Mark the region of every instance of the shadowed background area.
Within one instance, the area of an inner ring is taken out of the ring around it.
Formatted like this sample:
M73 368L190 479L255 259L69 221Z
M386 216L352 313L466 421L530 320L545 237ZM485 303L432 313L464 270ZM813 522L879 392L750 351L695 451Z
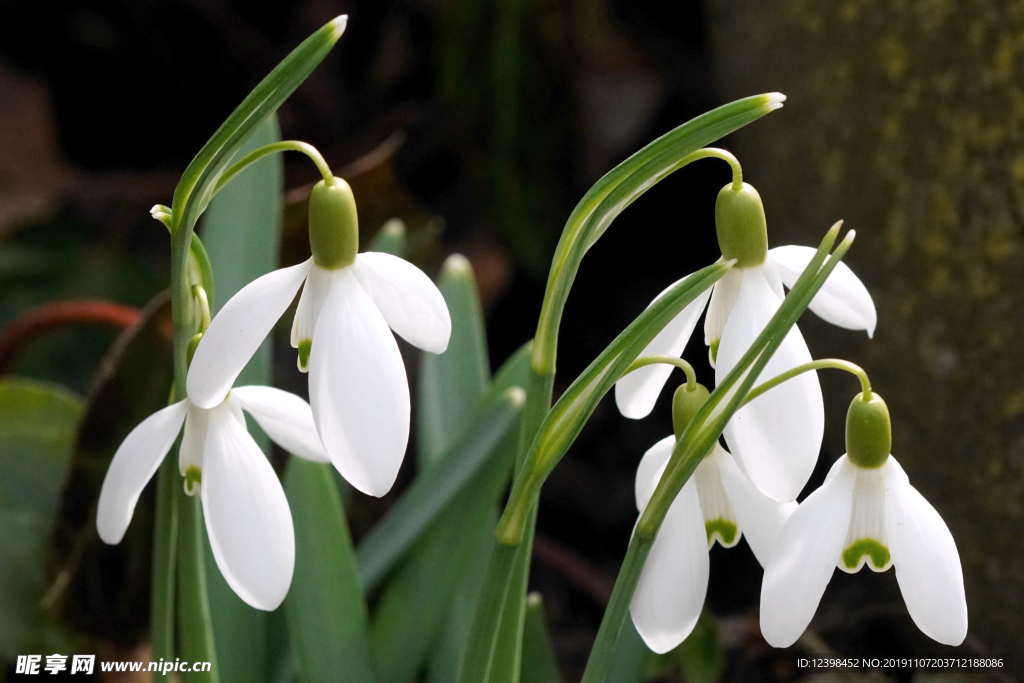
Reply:
M471 259L482 294L494 368L532 335L552 249L574 203L602 173L655 136L713 106L749 94L777 90L789 95L786 107L721 144L736 153L766 203L770 244L813 244L838 217L859 233L847 261L873 292L880 316L875 339L829 327L809 313L801 324L813 355L845 357L866 367L894 414L894 451L915 484L947 520L961 550L971 623L966 645L950 651L920 635L905 612L893 574L836 574L809 633L792 651L772 651L757 632L760 568L746 545L712 552L707 618L685 646L651 663L651 680L796 680L814 676L796 665L797 656L976 656L1005 658L1006 669L988 675L1014 681L1024 667L1019 648L1024 597L1024 557L1018 542L1024 510L1024 409L1020 355L1024 228L1024 3L909 1L884 9L860 0L709 3L474 1L240 3L227 1L1 3L0 12L0 373L65 385L67 425L54 439L75 439L74 395L91 397L92 432L77 435L78 448L93 453L92 470L38 476L41 496L61 517L19 518L23 494L0 487L8 546L0 559L0 653L6 659L34 645L97 639L97 652L135 652L144 645L149 555L120 560L117 593L98 585L117 549L89 550L83 537L109 451L123 436L134 396L166 393L166 324L158 298L168 273L167 232L147 215L152 203L168 203L178 175L220 121L289 48L334 14L349 13L349 28L336 50L279 112L283 135L313 143L355 189L365 237L394 215L408 225L413 260L433 275L444 256L459 251ZM669 388L644 422L625 421L607 399L544 489L531 585L543 594L559 662L568 681L579 677L635 517L632 474L643 451L671 430ZM713 224L714 196L730 176L721 162L704 160L669 177L624 213L584 262L563 323L556 390L563 388L667 284L718 257ZM287 157L281 263L294 263L308 253L302 203L317 171L302 159ZM138 358L133 384L104 385L101 360L146 305L153 352ZM846 376L825 375L827 430L815 486L843 448L843 417L856 384ZM385 511L393 495L379 501L354 496L348 513L356 539ZM278 386L304 393L290 350L281 342L273 363ZM959 680L954 672L922 676L903 668L843 680ZM705 384L713 381L699 333L687 353ZM4 467L21 455L0 451ZM146 541L144 522L130 530Z

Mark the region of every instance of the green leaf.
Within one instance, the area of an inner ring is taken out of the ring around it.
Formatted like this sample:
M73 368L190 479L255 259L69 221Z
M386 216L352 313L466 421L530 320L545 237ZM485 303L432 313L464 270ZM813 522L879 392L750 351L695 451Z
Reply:
M344 31L348 17L342 16L330 21L300 44L263 79L231 114L190 162L174 191L172 207L176 226L191 229L210 201L219 176L235 156L244 141L256 126L279 107L327 55Z
M43 618L41 603L50 537L57 516L58 500L72 451L77 425L82 412L82 404L79 398L57 386L23 379L0 379L0 529L7 540L0 555L0 657L11 660L16 653L22 653L32 637L37 637Z
M182 674L183 681L203 683L218 683L221 671L215 641L208 590L206 552L204 548L204 533L201 502L198 497L188 497L180 489L177 494L179 529L177 556L178 568L177 636L178 648L175 654L184 660L211 662L211 670L207 672L191 672Z
M705 612L701 616L692 632L673 654L673 659L678 659L686 680L692 683L714 683L720 680L725 668L725 653L716 621L712 616Z
M203 218L202 235L217 287L211 306L214 313L239 290L254 279L278 267L282 215L283 169L281 155L271 155L249 166L214 198ZM207 585L221 676L225 683L256 683L267 680L268 662L268 620L266 614L247 605L231 590L217 568L207 539L206 553ZM235 384L272 385L272 336L268 336L241 373ZM278 140L280 136L276 116L272 114L257 125L238 151L240 155ZM250 423L260 447L267 453L270 446L269 440Z
M458 545L459 553L473 558L461 582L457 601L453 603L443 623L440 637L435 643L429 667L428 680L434 683L449 683L457 679L459 668L462 661L483 587L494 539L493 532L494 525L492 516L485 524L478 525L476 531L462 540ZM494 377L491 387L492 392L504 391L514 386L523 387L529 376L530 344L525 344L505 362ZM492 466L480 478L483 482L479 488L486 490L493 485L501 490L507 485L508 469ZM519 451L520 429L517 423L502 448L510 449L510 456L499 456L499 463L511 462ZM488 499L489 493L485 492L482 497Z
M452 335L447 351L442 354L424 354L421 361L418 389L417 437L420 467L430 467L449 448L454 440L466 427L469 419L477 408L490 380L490 373L483 319L472 266L464 256L456 253L445 260L438 281L438 286L446 301L452 319Z
M489 463L506 453L498 447L514 425L523 403L523 391L517 387L503 391L496 396L489 392L485 405L473 423L474 427L461 437L441 460L441 464L418 477L386 515L363 539L357 551L358 563L362 584L367 592L373 590L379 583L414 546L418 538L456 498L460 492L477 483L476 476Z
M405 225L400 219L394 218L385 223L371 240L367 250L386 253L398 256L403 256L407 247L407 235Z
M645 673L653 658L653 654L635 628L631 619L626 619L623 625L618 646L613 654L609 668L608 680L618 683L638 683L645 679Z
M301 679L306 683L349 682L369 683L374 679L369 654L366 606L359 582L350 538L340 497L333 479L335 475L329 465L306 462L298 458L291 458L287 467L285 488L292 512L296 535L296 559L293 581L285 603L293 651Z
M482 484L461 493L428 530L382 595L370 635L379 676L384 680L399 683L412 680L423 665L436 638L444 632L440 628L446 612L456 604L466 605L467 596L461 589L463 578L483 549L496 519L496 504L507 480L512 455L489 467L498 470ZM417 425L421 473L437 466L455 438L464 433L488 386L489 371L482 316L471 265L461 254L448 257L442 268L438 283L452 317L452 336L445 354L423 354L420 368ZM417 619L408 619L410 613L416 613Z
M552 641L545 619L542 596L538 593L532 593L526 597L526 612L524 628L521 674L521 680L533 683L561 683L562 679Z

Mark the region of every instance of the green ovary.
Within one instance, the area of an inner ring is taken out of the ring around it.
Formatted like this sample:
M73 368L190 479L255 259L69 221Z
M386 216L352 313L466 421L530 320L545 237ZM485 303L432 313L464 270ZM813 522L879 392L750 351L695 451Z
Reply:
M739 531L736 524L724 518L718 518L705 521L705 526L709 547L713 544L716 535L723 546L727 547L733 545L737 540Z
M867 562L873 571L884 571L891 564L891 557L889 549L877 540L869 538L862 538L852 543L843 550L842 557L842 564L848 571L856 571L859 567L863 558L867 557Z
M308 366L309 357L311 352L312 341L309 339L301 340L298 346L298 363L300 369L305 370Z

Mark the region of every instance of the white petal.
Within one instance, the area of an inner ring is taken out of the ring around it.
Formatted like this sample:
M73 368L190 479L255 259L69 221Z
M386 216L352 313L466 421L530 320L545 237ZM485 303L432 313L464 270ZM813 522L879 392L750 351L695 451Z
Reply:
M646 505L658 482L675 445L676 439L674 435L670 435L657 442L646 451L639 464L635 478L635 497L638 510L642 510Z
M295 313L291 330L290 343L293 348L298 348L302 342L310 343L314 333L316 321L322 309L330 284L331 276L335 272L316 266L315 263L310 265L307 277L304 282ZM297 363L300 371L304 372L308 371L308 365L303 365L301 354Z
M310 400L315 421L323 444L334 465L351 485L368 495L381 496L390 491L404 457L408 441L410 417L410 398L405 368L395 340L383 317L349 268L337 274L316 327L310 362Z
M622 415L628 418L637 419L645 417L651 412L662 389L673 369L670 365L659 363L637 369L625 376L616 383L615 390L616 403ZM658 356L680 357L693 332L710 295L710 291L706 290L680 311L651 341L639 357ZM667 291L686 278L683 278L664 290L651 302L652 304L662 297Z
M283 601L291 582L294 565L294 535L290 511L281 485L272 467L250 435L232 414L228 406L223 405L211 410L205 450L201 496L206 527L215 561L226 581L240 598L257 609L273 610Z
M794 500L811 475L818 457L824 430L824 406L817 374L812 371L793 378L763 394L736 412L724 430L731 450L757 487L780 502ZM760 333L782 302L761 268L744 269L740 291L723 333L716 370L716 383L720 384ZM811 355L798 328L794 325L764 369L755 385L811 360Z
M363 287L383 315L389 326L400 336L414 346L433 353L443 353L447 348L451 333L450 315L442 294L428 276L411 263L390 254L374 252L358 254L354 269Z
M742 270L734 268L726 273L722 278L715 283L708 308L704 329L705 339L705 344L709 346L719 341L730 311L734 305L742 275Z
M309 269L310 260L300 264L274 271L258 278L244 287L224 305L213 319L197 348L188 373L186 386L189 400L201 408L211 408L223 401L234 381L294 298Z
M787 647L793 644L806 629L817 608L826 587L837 565L850 518L854 480L853 466L845 461L833 478L809 496L789 518L783 528L765 569L761 592L760 615L761 630L767 642L775 647Z
M877 313L872 297L863 283L844 262L840 262L836 267L809 305L810 310L828 322L847 329L864 330L872 337L877 321ZM791 288L816 252L815 248L793 245L772 248L768 254L778 268L782 281Z
M198 408L192 404L188 404L182 437L178 450L179 473L184 477L189 468L194 467L201 470L202 466L202 455L206 437L206 432L209 410Z
M709 560L705 527L699 504L695 481L691 479L682 489L668 511L649 553L631 601L630 610L634 624L648 647L657 654L667 652L681 643L693 629L702 609L708 585Z
M965 640L968 619L961 564L954 540L947 526L932 506L909 482L903 481L892 486L886 499L886 530L898 582L911 617L921 631L938 642L953 646L961 644Z
M187 401L179 401L160 410L147 417L130 432L115 452L102 485L98 504L96 524L100 539L109 544L115 544L120 542L130 522L139 496L156 471L178 434L186 415Z
M285 450L297 456L316 462L325 463L330 461L318 437L311 409L307 402L295 394L267 386L244 386L232 388L230 396L240 403L242 408L250 414L269 437Z
M779 502L767 496L756 487L741 470L728 452L716 445L721 457L718 461L723 487L736 516L741 531L762 567L767 563L784 523L797 508L797 502Z

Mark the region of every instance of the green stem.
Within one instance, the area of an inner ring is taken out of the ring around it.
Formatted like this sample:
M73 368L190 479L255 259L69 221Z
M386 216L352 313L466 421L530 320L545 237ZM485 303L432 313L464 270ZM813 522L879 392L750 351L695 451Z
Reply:
M869 377L864 369L854 363L841 359L830 359L815 360L795 367L753 388L747 395L744 401L744 405L778 385L805 372L821 369L835 369L844 371L854 375L859 379L864 400L870 400L872 393Z
M219 680L213 634L213 626L207 596L205 557L200 501L197 497L189 497L181 493L178 497L181 521L179 572L180 607L178 619L181 657L194 662L207 661L212 663L211 672L191 673L184 678L189 681L214 682Z
M176 564L175 550L177 541L178 521L175 497L179 476L177 464L172 458L167 458L161 466L158 475L156 508L154 526L154 542L152 558L151 611L151 633L153 660L174 660L174 604L175 600Z
M331 184L335 177L325 159L314 146L303 141L287 140L268 144L251 151L225 170L214 186L213 194L218 193L241 172L250 165L269 155L280 152L289 151L299 152L306 155L315 165L327 184Z
M639 358L632 362L622 375L624 376L639 368L650 365L657 364L666 364L671 365L682 370L686 377L686 386L691 390L695 388L696 384L696 377L694 369L688 362L681 358L665 356L651 356Z
M631 539L616 580L582 679L582 683L601 683L606 679L625 624L631 599L645 562L653 544L653 540L642 538L635 533Z

